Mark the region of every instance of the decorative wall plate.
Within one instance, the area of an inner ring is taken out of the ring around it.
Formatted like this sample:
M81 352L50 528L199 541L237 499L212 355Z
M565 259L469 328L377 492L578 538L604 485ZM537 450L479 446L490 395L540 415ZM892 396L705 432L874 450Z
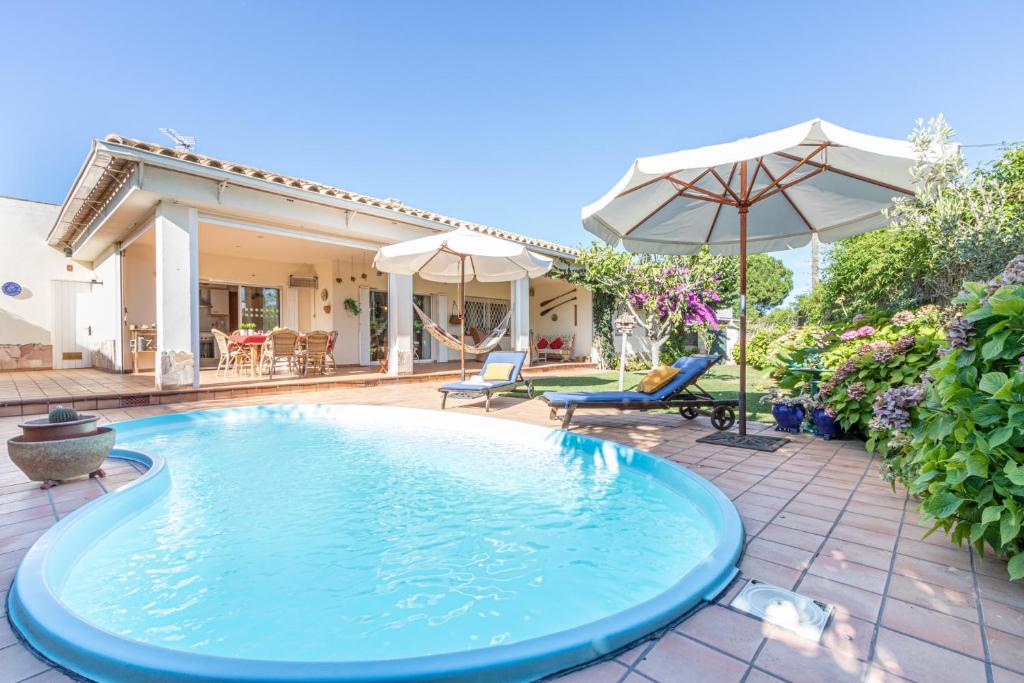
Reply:
M320 293L320 297L322 301L326 301L329 297L329 291L325 288L323 289L322 289Z
M21 285L13 281L3 282L2 289L3 293L14 298L23 292Z

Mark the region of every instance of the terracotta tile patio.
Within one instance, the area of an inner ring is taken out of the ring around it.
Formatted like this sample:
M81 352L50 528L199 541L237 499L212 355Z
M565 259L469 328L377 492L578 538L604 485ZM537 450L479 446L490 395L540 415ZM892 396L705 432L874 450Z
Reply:
M878 478L878 462L856 441L825 442L800 435L780 451L772 454L707 446L694 441L710 429L704 418L688 423L672 415L578 415L579 431L652 451L677 462L712 480L735 501L744 519L749 542L737 581L718 599L659 636L562 678L566 682L704 682L825 681L1024 682L1024 586L1008 582L1002 562L953 546L939 533L924 540L914 502ZM139 473L124 461L109 461L105 480L78 480L44 492L29 481L4 457L0 462L0 584L5 594L22 554L53 522L88 501L133 480ZM728 601L751 577L782 585L835 605L837 610L820 644L811 643L729 608ZM385 404L437 409L439 401L433 385L409 384L98 411L108 421L212 407L266 403L310 402ZM67 679L21 647L5 620L0 621L0 680L45 682ZM495 417L548 424L546 407L539 402L499 397L493 403ZM0 436L16 434L18 418L0 418ZM481 404L456 401L455 411L482 412Z

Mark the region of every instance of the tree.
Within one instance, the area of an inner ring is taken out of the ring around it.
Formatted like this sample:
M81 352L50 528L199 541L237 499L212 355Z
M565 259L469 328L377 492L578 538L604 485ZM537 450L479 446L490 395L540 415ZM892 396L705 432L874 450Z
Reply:
M569 281L586 287L598 295L611 295L629 309L650 340L653 367L658 365L661 347L679 326L702 330L718 328L712 306L722 299L717 289L723 279L715 266L723 263L723 258L703 254L698 257L638 255L626 253L595 242L590 247L582 248L573 268L564 275Z
M767 254L756 253L748 256L747 283L747 303L763 314L782 303L792 290L793 284L793 273L778 259ZM724 257L711 255L706 249L699 254L691 258L695 268L700 267L707 267L721 274L721 283L717 290L726 304L738 310L739 298L739 260L737 256Z
M969 170L959 150L950 146L941 158L923 158L925 149L937 142L948 143L954 134L941 115L925 124L920 121L911 139L923 157L912 172L921 188L915 195L896 199L890 214L894 227L843 240L829 253L823 281L824 299L835 303L832 316L911 307L927 304L944 305L958 293L964 280L987 280L1000 271L1008 256L1024 251L1024 148L1011 145L993 166Z

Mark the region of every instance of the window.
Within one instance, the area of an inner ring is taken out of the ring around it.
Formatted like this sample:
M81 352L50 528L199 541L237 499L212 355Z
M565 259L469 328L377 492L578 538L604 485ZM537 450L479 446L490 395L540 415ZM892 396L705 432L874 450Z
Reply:
M414 359L419 360L428 360L432 358L432 338L426 330L419 316L413 310L413 345ZM431 297L428 295L414 295L413 299L415 305L419 307L427 316L431 316Z
M240 290L242 314L240 323L254 323L257 331L270 331L281 325L280 290L276 288L269 288L241 286Z
M486 335L500 325L509 312L511 306L509 301L505 300L476 298L466 298L465 302L466 314L466 329L467 333L474 327L481 331Z

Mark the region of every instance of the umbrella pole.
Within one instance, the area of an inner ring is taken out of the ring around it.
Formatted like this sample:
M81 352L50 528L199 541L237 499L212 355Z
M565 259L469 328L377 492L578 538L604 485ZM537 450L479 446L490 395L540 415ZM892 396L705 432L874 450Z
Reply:
M747 430L746 380L746 338L747 328L746 321L747 265L747 228L748 206L742 205L739 208L740 238L740 264L739 268L740 300L740 327L739 334L740 338L739 363L739 417L738 432L741 437L745 437ZM746 185L746 162L744 162L741 169L741 184Z
M465 361L465 300L464 296L465 284L465 255L460 255L459 272L460 277L459 288L460 331L460 377L461 381L465 381L466 376Z

